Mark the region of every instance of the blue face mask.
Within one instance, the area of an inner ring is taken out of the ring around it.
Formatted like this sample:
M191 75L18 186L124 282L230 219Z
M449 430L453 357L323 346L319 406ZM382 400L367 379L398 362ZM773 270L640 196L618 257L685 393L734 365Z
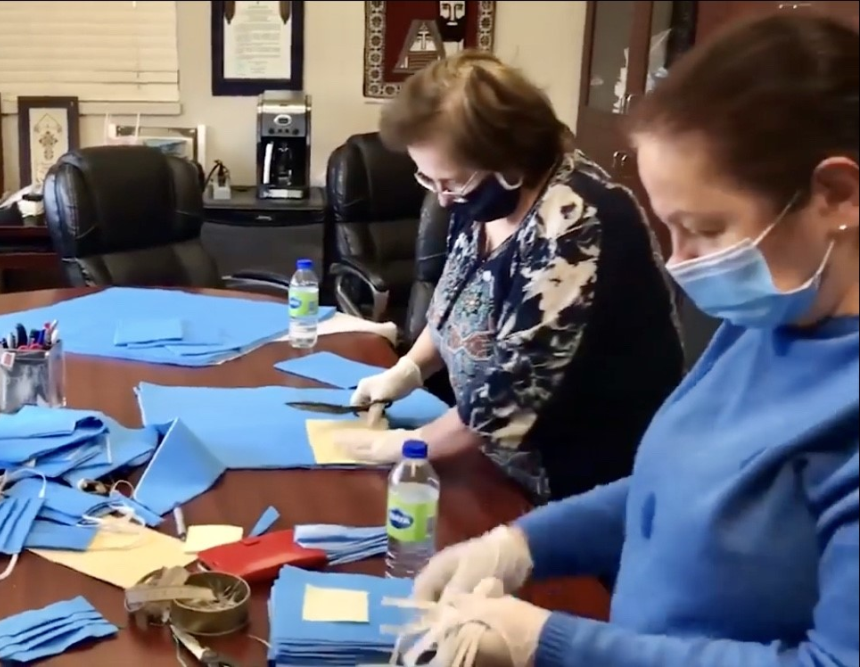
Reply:
M701 311L712 317L730 322L738 326L749 328L774 329L797 322L812 309L818 295L822 276L834 247L831 243L819 267L806 282L791 291L782 291L775 285L767 261L758 246L782 219L782 215L755 240L747 239L733 246L707 256L667 266L669 272L680 287Z
M522 181L516 184L509 184L499 173L484 178L477 187L460 197L452 206L468 218L476 222L483 223L507 217L513 213L519 204L521 195Z

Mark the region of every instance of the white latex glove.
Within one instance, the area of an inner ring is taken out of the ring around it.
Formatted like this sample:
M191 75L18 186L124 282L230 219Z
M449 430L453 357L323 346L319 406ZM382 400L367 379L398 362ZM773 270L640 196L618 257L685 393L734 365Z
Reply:
M482 536L443 550L433 558L415 580L414 597L420 600L445 602L455 596L472 592L481 581L488 578L495 578L501 582L504 594L516 592L526 581L534 566L526 538L519 529L502 526Z
M407 357L402 357L395 366L381 373L367 377L361 380L351 398L351 404L361 406L375 402L394 401L405 397L423 385L423 380L420 369L417 364Z
M333 439L334 444L342 450L348 457L362 462L376 464L387 464L401 461L403 446L407 440L422 440L420 431L402 430L375 431L371 430L344 429L335 433Z

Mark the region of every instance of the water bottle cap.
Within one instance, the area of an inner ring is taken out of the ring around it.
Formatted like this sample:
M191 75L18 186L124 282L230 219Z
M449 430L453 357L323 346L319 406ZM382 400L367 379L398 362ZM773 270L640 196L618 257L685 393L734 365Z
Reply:
M300 270L313 270L313 261L309 259L299 259L297 262L297 268Z
M409 440L404 443L402 451L404 458L409 459L426 459L428 455L428 445L424 442L416 440Z

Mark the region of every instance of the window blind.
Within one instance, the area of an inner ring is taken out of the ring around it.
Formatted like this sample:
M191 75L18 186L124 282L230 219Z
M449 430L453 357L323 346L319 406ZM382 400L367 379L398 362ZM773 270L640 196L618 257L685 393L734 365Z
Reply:
M172 0L143 0L136 2L121 0L83 1L17 0L0 2L0 93L7 102L21 96L76 96L85 110L89 103L109 107L111 103L137 103L142 105L141 113L149 111L153 103L179 104L179 88L176 3Z

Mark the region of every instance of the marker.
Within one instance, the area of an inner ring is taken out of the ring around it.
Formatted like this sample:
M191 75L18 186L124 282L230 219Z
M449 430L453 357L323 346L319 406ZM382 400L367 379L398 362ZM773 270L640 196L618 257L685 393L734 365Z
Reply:
M173 511L173 515L176 529L177 537L183 541L186 539L187 533L183 511L181 507L177 506Z

